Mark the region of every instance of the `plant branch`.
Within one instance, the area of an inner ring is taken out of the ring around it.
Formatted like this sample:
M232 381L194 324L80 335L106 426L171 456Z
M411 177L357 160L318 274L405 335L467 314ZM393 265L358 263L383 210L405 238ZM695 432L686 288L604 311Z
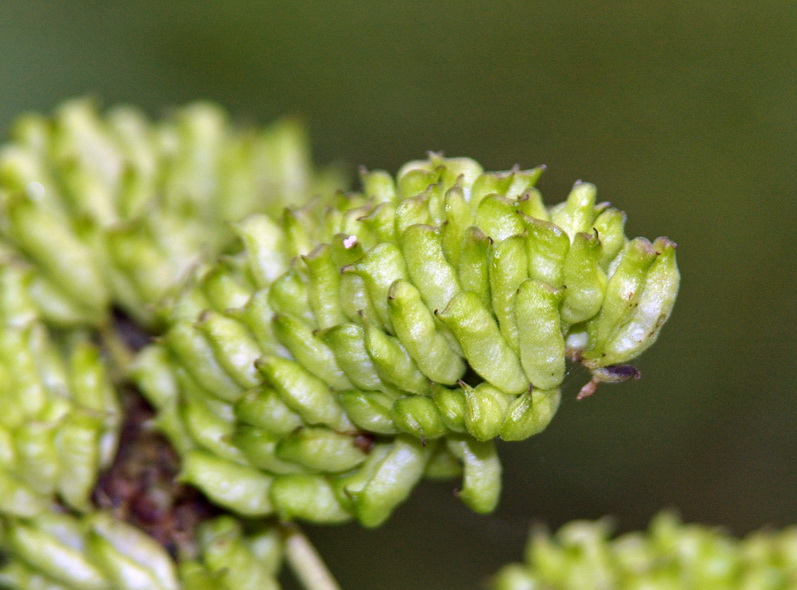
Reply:
M315 548L297 525L293 523L284 523L282 526L285 538L285 552L287 560L295 576L306 590L340 590L340 587L330 572Z

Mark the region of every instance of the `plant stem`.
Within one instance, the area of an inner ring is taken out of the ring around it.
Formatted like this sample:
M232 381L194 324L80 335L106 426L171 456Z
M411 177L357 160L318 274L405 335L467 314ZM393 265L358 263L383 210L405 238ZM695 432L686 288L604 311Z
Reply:
M297 525L285 522L282 526L285 537L285 550L287 560L295 576L306 590L340 590L340 587L330 572L315 548Z

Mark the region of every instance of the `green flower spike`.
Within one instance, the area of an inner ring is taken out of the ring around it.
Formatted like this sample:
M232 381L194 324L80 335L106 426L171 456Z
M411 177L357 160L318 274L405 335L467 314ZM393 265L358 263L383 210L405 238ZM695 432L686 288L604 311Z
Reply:
M229 517L221 517L203 522L198 531L193 555L175 561L162 546L137 528L115 518L110 513L98 512L78 517L56 511L51 511L32 518L10 519L0 533L5 553L5 563L0 569L0 583L14 588L60 590L180 590L184 588L203 590L278 590L277 577L282 560L283 544L281 533L274 528L258 525L255 532L245 532L237 521Z
M256 532L246 532L238 521L230 517L220 517L203 523L197 532L198 546L198 554L196 559L181 561L179 565L180 578L184 588L194 590L280 590L276 579L282 562L283 542L281 535L275 528L258 525Z
M594 374L582 396L599 381L617 381L636 373L625 364L652 344L672 308L679 281L671 240L628 239L623 234L624 214L596 200L595 186L578 182L564 203L546 209L534 184L543 169L487 173L473 159L432 157L407 164L393 180L386 172L363 172L363 194L336 194L319 203L285 211L281 216L253 215L238 223L239 249L215 266L203 268L175 301L164 338L139 356L134 372L139 385L157 409L159 427L187 457L182 478L231 511L252 516L272 514L331 524L353 518L370 527L382 523L422 477L464 476L459 497L476 512L492 511L500 493L500 470L493 439L520 440L544 430L557 409L567 357L580 361Z
M0 268L0 389L0 520L6 517L31 517L50 509L52 501L57 497L73 510L83 511L90 510L90 497L100 470L109 465L115 454L121 417L117 395L98 350L83 333L53 334L38 320L36 307L28 294L32 278L28 270L9 263Z
M19 256L35 267L30 291L47 320L65 326L103 324L112 304L120 307L146 327L158 324L158 305L202 260L214 260L233 240L229 224L255 211L278 213L283 206L302 202L317 191L330 192L342 182L332 170L316 176L311 170L304 130L294 121L284 120L261 132L234 128L223 111L212 104L198 103L177 110L165 120L153 124L133 108L118 107L101 116L88 100L66 102L51 119L33 114L20 119L12 131L12 142L0 148L0 240L16 249Z
M794 527L778 532L752 533L740 541L719 530L699 525L684 525L672 514L661 514L653 520L647 532L632 532L614 539L610 538L611 528L606 521L591 522L579 521L567 524L553 536L543 531L534 531L529 540L524 562L507 565L498 572L491 584L492 590L533 590L541 588L556 590L580 590L584 588L610 588L620 590L644 588L652 590L699 589L736 590L742 588L769 590L795 587L797 583L797 531Z

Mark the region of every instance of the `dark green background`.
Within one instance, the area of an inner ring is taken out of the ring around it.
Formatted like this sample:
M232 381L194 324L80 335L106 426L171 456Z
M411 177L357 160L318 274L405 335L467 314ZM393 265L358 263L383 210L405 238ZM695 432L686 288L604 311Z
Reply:
M311 126L317 160L391 169L432 149L474 157L492 169L548 164L540 186L550 202L560 201L577 178L597 183L601 196L629 212L629 234L667 235L678 242L683 281L679 302L657 345L639 361L644 380L606 388L579 404L573 398L586 377L578 371L568 378L565 401L549 430L527 442L502 446L506 475L503 502L494 516L469 514L451 495L453 484L425 484L388 524L374 532L353 526L310 530L345 588L474 588L501 563L519 557L529 522L537 519L556 527L568 519L615 515L620 530L643 526L658 509L676 506L687 520L722 524L738 534L763 526L797 522L797 465L794 248L797 223L797 3L762 1L440 2L37 2L0 2L0 128L23 110L49 110L68 96L91 94L106 103L133 102L154 114L197 97L215 99L244 119L265 122L288 112L303 115Z

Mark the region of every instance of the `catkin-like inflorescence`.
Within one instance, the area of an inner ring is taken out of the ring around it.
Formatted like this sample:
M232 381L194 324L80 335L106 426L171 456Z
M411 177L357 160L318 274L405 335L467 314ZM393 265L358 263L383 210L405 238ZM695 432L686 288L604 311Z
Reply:
M384 172L363 172L363 193L326 198L321 205L284 210L281 216L253 215L236 224L241 250L201 273L172 304L168 330L160 343L142 352L134 372L139 385L158 410L158 424L184 456L183 477L220 505L245 515L276 514L318 522L342 522L353 517L369 527L382 523L422 477L451 477L463 472L460 498L478 512L492 511L499 497L500 470L493 439L520 440L544 430L557 409L568 356L591 369L594 381L618 381L637 373L624 364L650 346L671 311L678 285L673 241L624 237L624 213L596 200L595 186L578 182L563 203L547 208L534 185L542 169L487 173L473 159L432 157L407 164L394 179Z
M84 333L53 333L39 319L35 305L28 295L32 278L29 270L12 263L0 264L0 450L0 518L31 517L51 509L56 499L71 509L83 512L91 509L90 498L100 470L110 464L116 451L121 415L117 394L99 351Z
M204 522L199 529L195 553L176 562L161 545L137 528L117 519L111 513L95 512L79 516L53 510L30 518L18 518L5 523L0 532L4 553L4 563L0 569L0 585L18 589L79 590L212 590L279 590L277 576L283 553L283 544L279 531L266 525L257 525L258 530L245 532L237 521L229 517L221 517Z
M32 114L19 119L12 130L12 140L0 149L0 244L35 268L30 291L46 320L64 326L97 326L106 321L112 305L122 308L144 326L155 328L159 319L159 302L200 263L217 258L234 240L229 224L257 211L276 213L287 205L303 202L314 193L331 191L343 182L334 170L316 174L311 168L305 132L296 121L285 120L260 131L233 126L224 111L209 103L197 103L178 109L161 121L153 122L131 107L116 107L101 115L89 101L78 100L65 103L51 118Z
M774 590L797 587L797 528L753 533L742 539L735 538L720 530L700 525L684 524L674 515L665 513L657 516L651 523L648 531L627 533L617 538L611 538L611 527L607 521L590 522L578 521L567 524L553 536L542 530L535 530L530 537L523 563L508 564L497 573L490 586L494 590L530 590L540 588L555 590L577 590L593 588L670 590L674 588L732 590L747 588L759 590Z

